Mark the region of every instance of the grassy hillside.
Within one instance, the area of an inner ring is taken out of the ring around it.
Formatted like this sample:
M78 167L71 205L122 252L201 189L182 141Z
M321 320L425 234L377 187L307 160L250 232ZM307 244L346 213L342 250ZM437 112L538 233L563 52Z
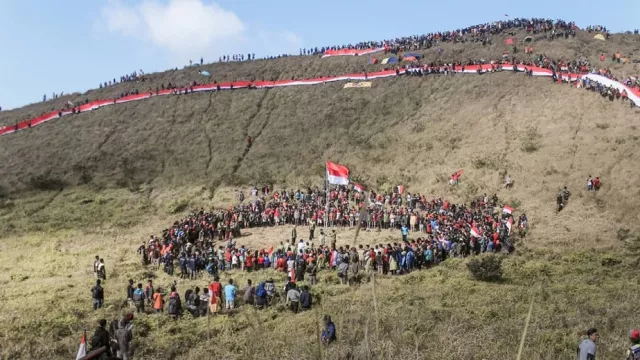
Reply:
M343 89L341 84L266 90L245 90L158 98L111 107L60 120L0 138L0 186L0 286L0 341L2 358L73 358L83 327L93 328L97 319L121 316L127 278L143 281L150 271L142 267L135 251L140 242L170 225L182 212L174 209L225 206L232 202L234 189L267 183L288 188L321 183L326 158L348 165L359 182L379 190L403 183L409 190L462 202L482 193L495 193L529 215L531 233L504 262L505 281L492 285L470 279L464 260L451 260L434 269L405 276L376 278L376 308L370 281L353 290L338 284L334 273L322 273L320 285L313 289L318 305L312 312L295 316L276 308L261 313L242 307L234 316L173 322L163 316L141 315L135 319L136 357L152 359L185 359L208 355L233 359L250 358L343 359L398 358L451 359L514 359L531 300L534 306L523 359L572 359L581 332L594 325L601 331L600 357L617 358L623 355L628 329L639 325L637 254L620 240L635 243L640 205L636 183L640 173L638 111L585 91L511 73L418 77L375 80L372 89ZM290 58L246 64L216 64L207 69L221 80L248 78L289 78L362 70L366 58ZM593 42L582 32L579 38L534 45L537 51L569 59L586 50L595 61L601 50L633 52L638 37L615 35L611 42ZM90 311L91 260L98 253L107 263L106 307L98 312ZM249 229L239 242L253 248L284 240L291 229L284 227L273 229ZM338 328L338 343L326 350L316 346L317 328L324 313L332 314ZM476 44L442 46L462 59L483 57L487 50ZM362 233L355 244L374 244L399 240L399 233ZM574 195L564 212L555 214L555 191L566 184ZM153 75L152 83L194 80L193 70ZM23 117L47 110L47 102L0 114L1 118ZM239 284L272 276L282 285L283 275L272 273L245 274L229 273ZM600 176L604 187L596 194L584 190L587 175ZM447 185L448 175L460 168L466 169L458 188ZM354 230L340 231L338 244L354 244ZM102 98L120 92L126 84L88 94ZM177 281L179 290L208 283L206 279ZM516 181L514 189L506 191L500 186L507 173ZM155 283L167 286L173 279L157 271ZM614 68L621 74L634 72L634 64ZM494 45L489 52L499 55L505 47ZM255 139L247 148L246 136Z

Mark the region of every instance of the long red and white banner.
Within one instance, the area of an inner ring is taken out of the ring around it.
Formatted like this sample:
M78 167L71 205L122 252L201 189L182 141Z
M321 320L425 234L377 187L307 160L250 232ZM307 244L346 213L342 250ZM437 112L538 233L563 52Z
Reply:
M383 47L377 47L379 48L359 49L351 49L329 50L325 51L322 58L328 57L339 56L352 56L367 55L383 51L386 49Z
M241 81L199 85L193 87L194 92L214 91L218 89L222 90L237 89L252 87L259 89L289 86L314 85L338 81L360 81L391 77L421 70L419 67L414 69L407 69L389 70L367 73L358 73L346 74L339 76L314 78L299 80L262 81ZM144 93L136 95L131 95L118 99L98 100L76 107L76 114L97 109L101 107L141 100L154 96L170 95L177 91L184 93L185 88L173 90L163 90L156 93ZM625 90L629 99L634 102L636 106L640 106L640 90L626 86L618 82L597 74L589 74L559 73L564 80L573 81L583 78L598 82L606 86L613 86L621 91ZM17 126L8 126L0 131L0 135L4 135L28 128L29 124L33 127L60 117L58 111L53 111L29 120L20 122ZM463 67L459 66L448 68L452 72L477 74L479 70L483 73L491 71L492 65L470 65ZM531 66L526 66L519 64L516 71L522 72L526 69L532 71L533 76L552 76L552 70ZM502 64L502 70L513 70L513 64ZM64 116L72 114L72 110L65 110L60 113ZM426 66L421 69L428 69Z

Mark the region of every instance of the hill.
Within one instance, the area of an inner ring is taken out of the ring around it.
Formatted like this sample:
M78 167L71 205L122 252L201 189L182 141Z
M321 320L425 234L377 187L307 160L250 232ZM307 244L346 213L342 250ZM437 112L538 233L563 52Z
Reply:
M92 328L99 317L113 318L121 314L126 279L141 281L148 275L134 251L142 241L165 228L191 208L227 206L234 201L234 190L267 183L277 189L321 185L327 158L348 165L357 181L380 191L402 183L409 191L464 202L484 193L495 194L529 216L531 235L517 243L517 252L504 261L505 281L495 284L473 281L466 270L467 259L452 259L432 270L376 279L376 306L372 300L373 289L370 281L353 290L337 284L335 273L323 273L314 291L318 306L311 313L294 316L274 308L260 313L243 307L234 316L173 322L163 316L142 315L135 317L135 346L141 358L191 358L208 354L233 358L255 357L259 352L266 358L469 358L514 359L531 298L535 305L523 353L527 359L572 359L580 333L593 325L602 332L600 354L610 358L623 353L628 329L640 324L636 310L637 254L622 245L636 238L639 203L634 195L640 160L635 151L640 135L637 110L569 86L506 72L481 76L472 75L401 77L374 81L371 89L343 89L340 83L297 88L234 91L153 98L65 118L0 138L2 198L0 202L0 256L3 312L0 317L3 358L73 357L82 327ZM306 77L369 69L364 58L291 57L282 59L205 66L217 80ZM590 34L580 32L577 38L535 43L536 52L570 60L581 54L596 63L600 52L635 52L639 36L615 35L607 42L595 42ZM83 95L0 113L2 121L33 116L74 98L111 98L132 85L123 84ZM107 274L105 309L90 311L91 262L95 254L105 255ZM496 36L489 51L480 44L445 44L441 48L461 59L501 56L504 37ZM251 228L238 242L251 247L267 245L286 239L291 228ZM324 350L315 345L317 326L323 313L332 313L338 327L338 344ZM194 69L151 74L149 84L186 83L198 79ZM398 233L362 233L355 244L380 244L399 240ZM281 283L284 275L268 272L248 275L232 271L223 275L241 284L273 276ZM555 194L565 184L574 194L563 212L555 213ZM604 184L598 193L585 191L585 180L588 175L599 176ZM466 169L459 187L448 186L448 175L460 168ZM354 244L354 230L342 230L338 238L339 245ZM634 64L611 66L620 77L637 71ZM207 283L205 279L196 281L178 280L179 289ZM501 185L507 173L516 181L513 189L505 190ZM176 279L155 271L156 283L167 284ZM434 49L428 50L426 60L438 57Z

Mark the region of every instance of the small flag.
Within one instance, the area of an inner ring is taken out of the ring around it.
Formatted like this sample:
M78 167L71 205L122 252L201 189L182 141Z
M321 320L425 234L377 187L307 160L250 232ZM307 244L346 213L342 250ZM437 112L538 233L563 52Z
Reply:
M507 205L505 205L503 209L503 213L510 214L512 214L514 209L511 207Z
M327 179L330 184L339 185L348 185L349 181L348 179L349 173L349 169L345 166L337 164L328 161L326 162L327 168Z
M404 187L403 185L399 185L397 186L398 190L398 192L401 196L404 192Z
M81 341L78 352L77 353L76 360L78 360L86 356L86 329L83 333L81 340Z
M508 234L510 234L512 229L513 221L513 217L509 217L509 219L507 221L506 225L508 229Z
M481 233L480 232L474 223L471 228L471 229L470 233L472 237L479 238L481 237Z
M354 186L354 190L359 192L361 193L366 190L365 189L364 186L363 186L359 184L355 183Z

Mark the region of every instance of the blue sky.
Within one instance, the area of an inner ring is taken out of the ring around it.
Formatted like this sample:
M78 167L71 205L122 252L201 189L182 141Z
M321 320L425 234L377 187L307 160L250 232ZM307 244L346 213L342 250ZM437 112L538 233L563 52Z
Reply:
M0 0L0 104L5 110L41 100L44 93L84 91L104 81L138 69L153 72L187 64L190 58L196 62L202 55L208 63L223 54L255 52L257 57L282 53L297 53L299 48L380 39L452 29L469 25L503 19L505 13L513 17L541 17L576 21L579 26L602 24L614 31L631 30L640 26L636 20L640 10L640 0L618 0L610 11L600 2L585 0L577 3L552 0L517 2L506 0L493 0L484 7L480 1L460 0L445 5L433 2L391 2L380 0L352 1L336 0L310 1L276 0L65 0L61 1L23 0Z

